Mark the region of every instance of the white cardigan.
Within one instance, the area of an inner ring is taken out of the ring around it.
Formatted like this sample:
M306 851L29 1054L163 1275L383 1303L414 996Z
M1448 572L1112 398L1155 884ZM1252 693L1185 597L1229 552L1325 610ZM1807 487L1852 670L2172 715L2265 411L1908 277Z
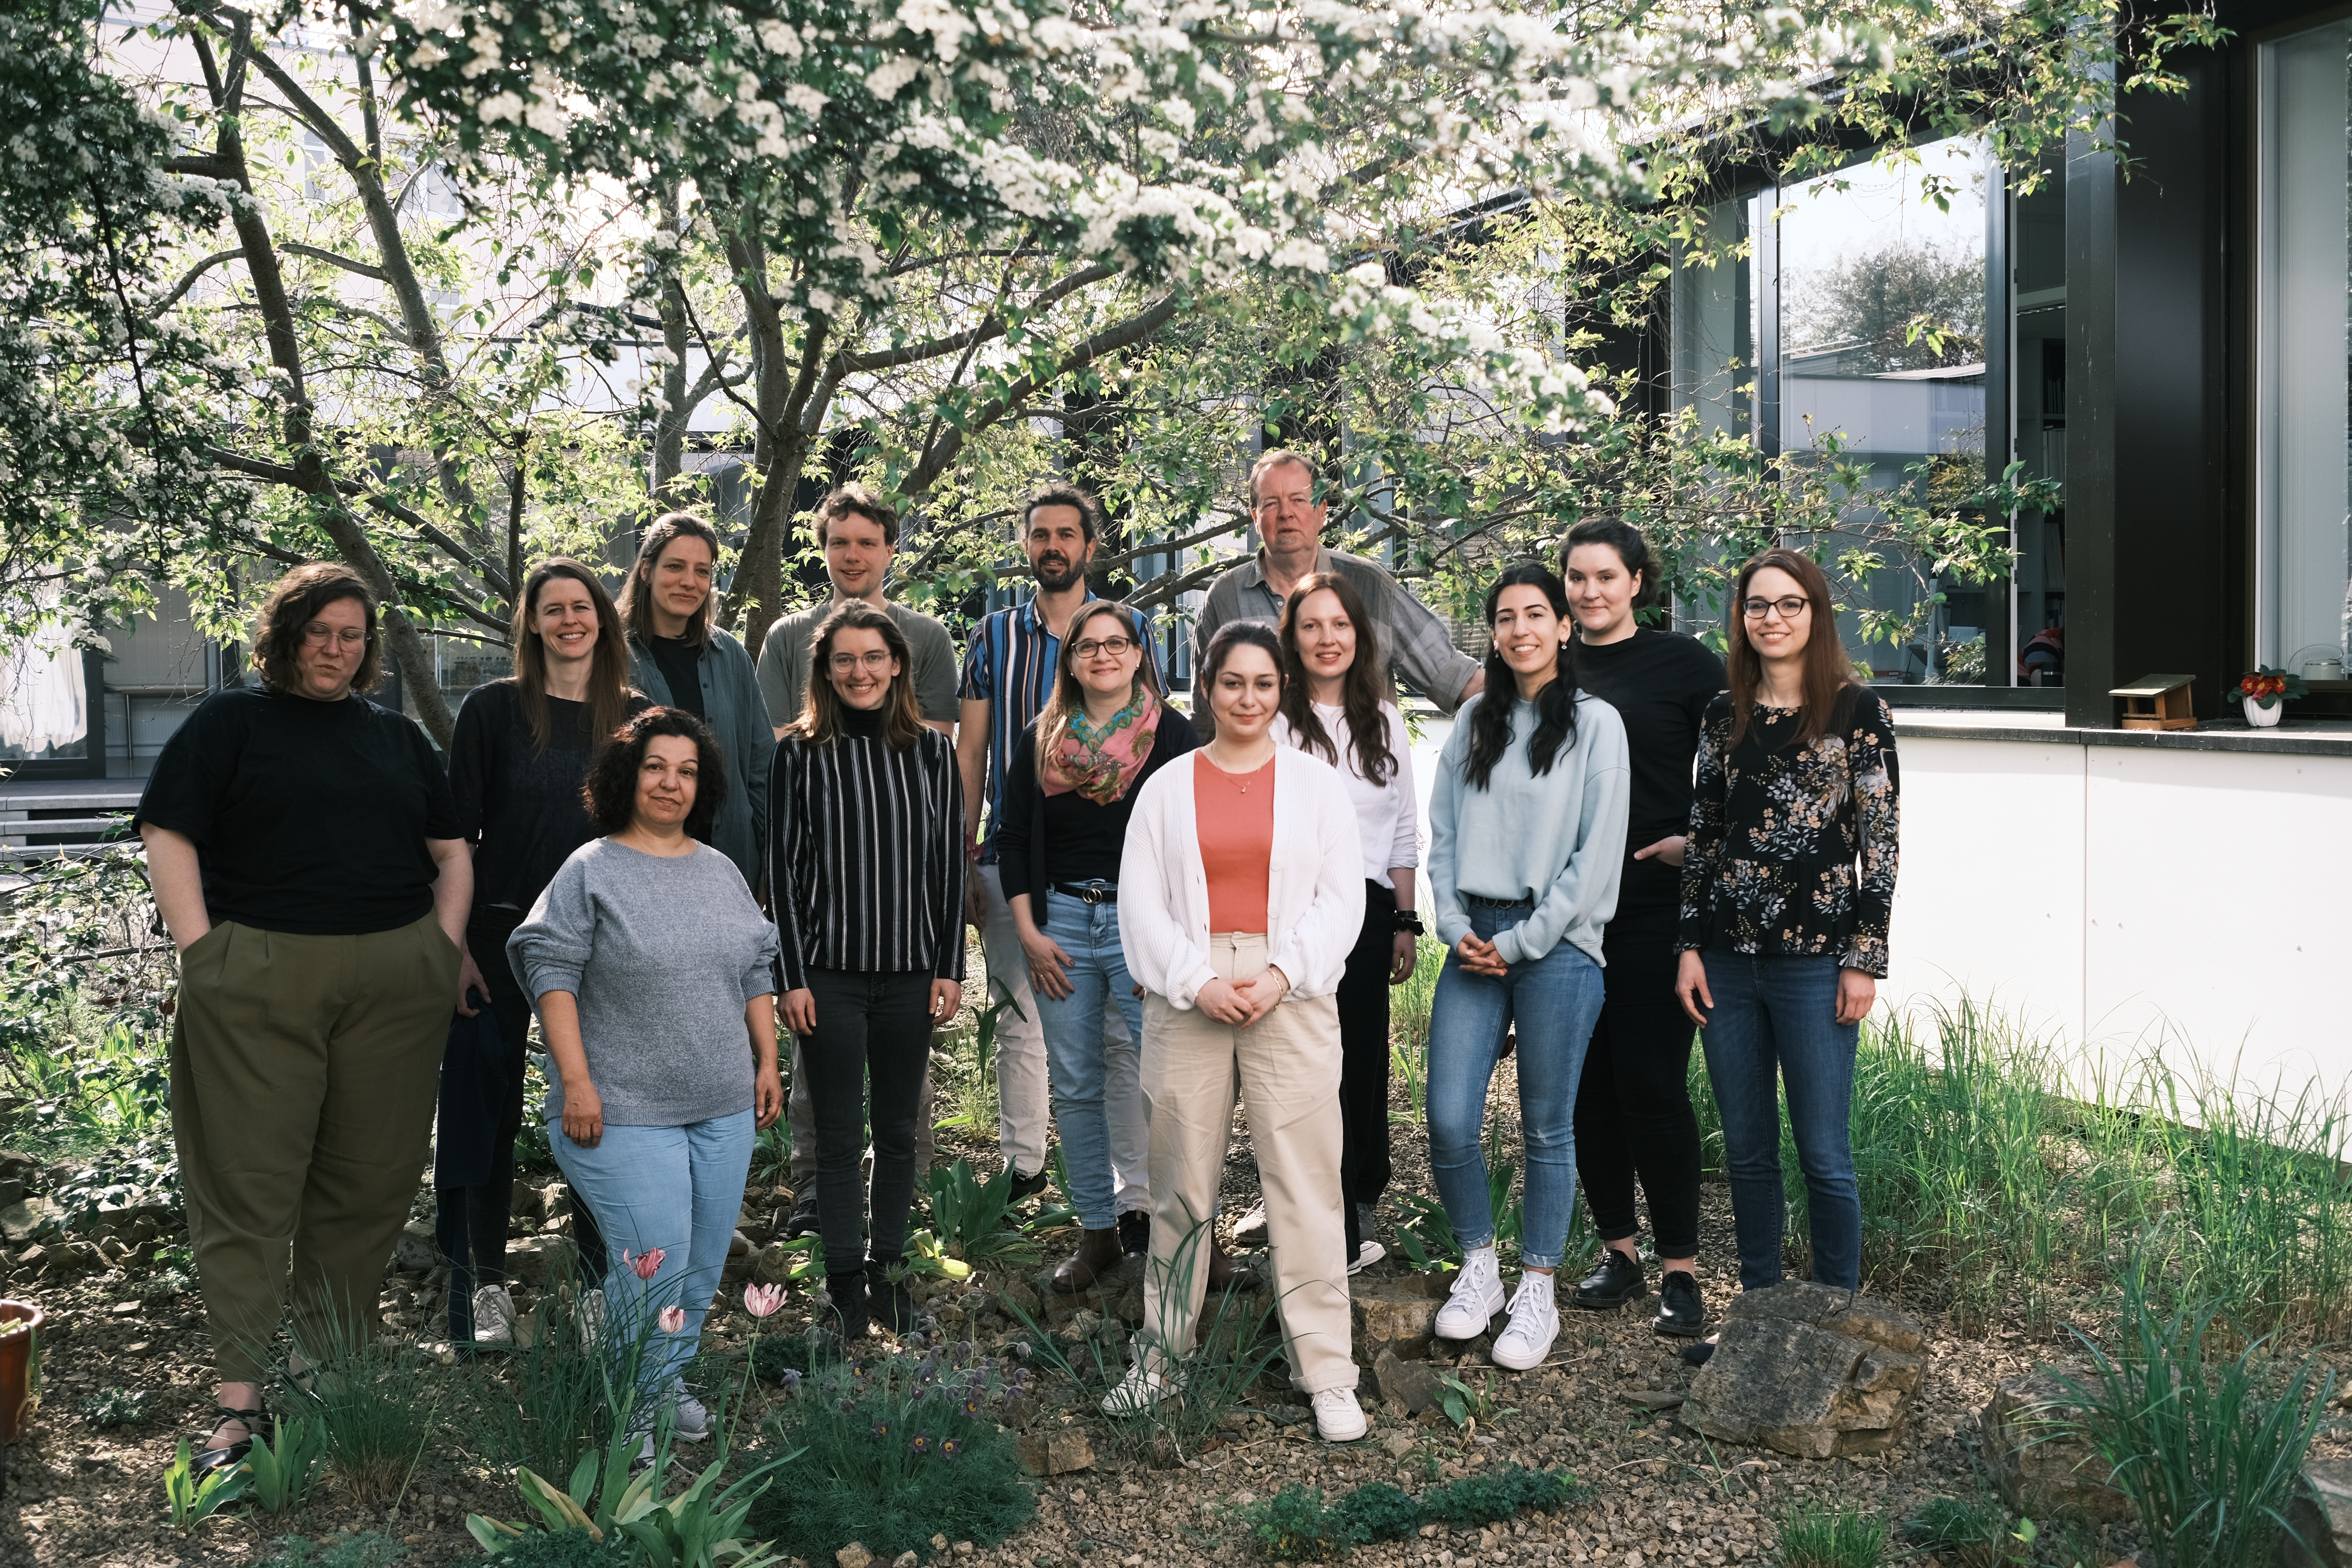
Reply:
M1335 994L1360 931L1365 907L1363 857L1354 807L1341 775L1318 757L1280 746L1275 751L1275 805L1268 900L1269 963L1283 970L1292 994L1306 999ZM1192 1008L1199 990L1216 975L1209 959L1209 900L1195 814L1194 763L1188 758L1157 772L1136 795L1123 848L1118 906L1124 961L1131 979L1181 1009Z

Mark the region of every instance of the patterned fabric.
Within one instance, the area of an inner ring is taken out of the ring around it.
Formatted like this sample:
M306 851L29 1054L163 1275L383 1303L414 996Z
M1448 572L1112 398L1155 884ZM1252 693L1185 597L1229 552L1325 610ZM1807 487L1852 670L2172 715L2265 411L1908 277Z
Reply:
M1133 700L1097 728L1082 710L1072 714L1055 759L1044 769L1040 783L1048 796L1074 791L1096 804L1110 805L1125 795L1151 754L1160 711L1159 700L1148 687L1139 682Z
M1899 776L1893 720L1885 701L1861 687L1849 687L1839 699L1835 721L1813 745L1792 752L1799 711L1759 705L1739 746L1730 748L1731 707L1727 694L1716 698L1705 715L1682 881L1679 949L1692 952L1720 945L1748 954L1836 956L1840 964L1883 979L1887 973L1889 927L1897 871Z

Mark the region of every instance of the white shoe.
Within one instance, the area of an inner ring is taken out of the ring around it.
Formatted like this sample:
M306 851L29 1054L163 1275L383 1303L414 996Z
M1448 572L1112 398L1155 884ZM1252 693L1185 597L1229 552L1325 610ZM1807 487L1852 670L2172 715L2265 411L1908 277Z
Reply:
M680 1384L676 1385L673 1403L675 1437L680 1442L699 1444L711 1436L711 1421L707 1408Z
M1357 1256L1348 1264L1347 1272L1352 1276L1372 1264L1380 1261L1386 1257L1385 1247L1376 1241L1367 1238L1360 1241Z
M1512 1301L1508 1324L1494 1342L1490 1357L1497 1366L1523 1372L1541 1365L1548 1357L1560 1328L1552 1275L1529 1271L1525 1274Z
M1451 1340L1470 1340L1486 1331L1493 1316L1503 1308L1506 1297L1499 1280L1496 1248L1491 1244L1467 1252L1447 1301L1437 1314L1433 1330L1437 1337Z
M576 1319L583 1349L594 1350L603 1339L605 1312L605 1296L602 1288L587 1291L580 1300Z
M1318 1434L1327 1442L1348 1442L1362 1438L1369 1427L1353 1389L1336 1388L1314 1393L1311 1399Z
M515 1339L514 1326L519 1315L516 1306L508 1289L503 1285L487 1285L475 1289L471 1298L475 1343L511 1345Z
M1252 1247L1263 1243L1267 1239L1268 1225L1265 1206L1262 1202L1235 1222L1233 1233L1233 1244L1239 1247Z
M1160 1373L1150 1372L1139 1362L1131 1366L1120 1384L1101 1400L1100 1406L1105 1414L1115 1417L1130 1416L1151 1411L1173 1392Z

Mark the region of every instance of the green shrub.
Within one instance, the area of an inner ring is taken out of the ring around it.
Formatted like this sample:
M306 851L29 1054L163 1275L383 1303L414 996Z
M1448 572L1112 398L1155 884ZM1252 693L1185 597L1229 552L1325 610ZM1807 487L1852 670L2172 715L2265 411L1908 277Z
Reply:
M1238 1515L1250 1536L1268 1556L1277 1561L1325 1561L1339 1556L1355 1544L1339 1510L1326 1508L1320 1489L1292 1483L1283 1487L1270 1498L1243 1506Z
M1959 1568L2018 1568L2030 1562L2031 1544L2038 1533L2032 1521L2019 1521L2012 1530L2009 1510L1988 1500L1937 1497L1918 1507L1905 1521L1901 1532L1907 1545L1949 1555Z
M107 1429L144 1425L149 1420L152 1393L147 1390L135 1391L116 1387L102 1391L83 1402L81 1412L95 1428Z
M1887 1530L1883 1519L1852 1510L1829 1508L1815 1502L1801 1503L1782 1516L1779 1525L1780 1547L1775 1560L1780 1568L1875 1568L1884 1560L1887 1546Z
M1579 1499L1587 1489L1570 1474L1551 1468L1534 1472L1512 1462L1488 1473L1466 1477L1424 1493L1418 1502L1423 1521L1479 1525L1507 1519L1525 1510L1549 1511Z
M822 1332L759 1338L750 1353L752 1371L761 1381L770 1384L791 1384L839 1363L838 1341Z
M396 1540L372 1530L336 1536L315 1546L300 1536L287 1536L273 1542L273 1554L257 1563L256 1568L385 1568L408 1553L405 1547Z
M328 1468L356 1501L373 1508L392 1503L404 1490L415 1464L435 1434L440 1399L439 1384L428 1385L402 1362L402 1346L375 1335L371 1325L332 1311L321 1327L291 1332L295 1354L307 1372L284 1377L284 1413L313 1422L323 1430Z
M1376 1482L1359 1488L1327 1507L1320 1490L1297 1484L1286 1485L1269 1499L1243 1506L1239 1516L1253 1539L1276 1561L1320 1561L1337 1557L1357 1545L1407 1538L1423 1523L1487 1524L1509 1518L1524 1510L1552 1510L1580 1498L1587 1489L1570 1474L1551 1469L1534 1471L1508 1463L1491 1475L1469 1477L1425 1493L1418 1501L1391 1484Z
M1415 1532L1423 1520L1420 1505L1408 1494L1390 1483L1373 1482L1358 1489L1340 1499L1330 1510L1353 1542L1365 1543L1404 1539Z
M614 1568L633 1559L631 1547L621 1543L597 1542L583 1530L559 1531L530 1531L498 1553L494 1560L499 1568Z

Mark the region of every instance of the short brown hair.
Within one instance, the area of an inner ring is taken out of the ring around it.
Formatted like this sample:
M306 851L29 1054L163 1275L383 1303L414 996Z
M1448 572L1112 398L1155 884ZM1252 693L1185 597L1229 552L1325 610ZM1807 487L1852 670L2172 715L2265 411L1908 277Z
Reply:
M682 536L700 539L709 550L713 567L713 588L704 602L699 616L688 622L684 641L698 646L707 641L719 598L717 570L721 551L718 534L709 523L690 512L673 512L660 517L648 529L618 601L618 609L630 637L648 646L653 636L651 574L665 550Z
M854 481L837 487L820 504L817 513L817 541L821 547L827 542L829 522L845 515L862 515L880 528L887 546L895 550L898 539L898 512L868 486Z
M1262 453L1252 465L1248 478L1249 498L1254 510L1258 499L1257 490L1262 476L1276 468L1296 464L1305 469L1316 485L1320 486L1325 479L1321 466L1313 458L1293 449L1276 447Z
M698 768L694 803L684 825L689 836L707 842L712 823L729 791L722 750L709 729L688 710L657 706L635 716L598 744L583 785L582 798L589 816L601 832L611 835L627 829L634 818L637 775L652 739L664 735L689 738L697 744Z
M366 619L366 650L350 689L359 693L373 689L382 676L383 662L375 599L362 576L341 563L323 562L303 564L289 571L274 584L256 620L251 664L266 685L279 691L296 690L299 684L297 658L306 626L329 605L346 598L360 601Z
M1097 540L1105 523L1104 515L1097 500L1079 487L1054 481L1034 490L1024 502L1022 530L1024 536L1031 524L1035 510L1047 506L1066 506L1078 510L1083 536L1090 543Z

